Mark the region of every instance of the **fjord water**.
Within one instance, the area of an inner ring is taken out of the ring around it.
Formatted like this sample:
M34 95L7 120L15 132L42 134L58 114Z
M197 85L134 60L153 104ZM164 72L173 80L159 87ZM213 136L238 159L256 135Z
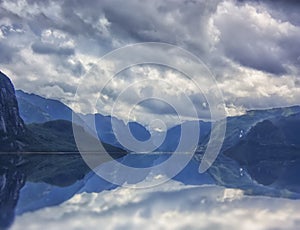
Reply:
M9 95L3 95L3 115L9 125L1 126L4 134L1 148L10 150L9 154L1 153L0 160L0 228L13 228L40 229L45 223L49 227L56 229L62 224L72 228L85 229L86 225L72 224L83 217L91 218L97 224L93 218L105 218L107 212L112 214L109 222L126 214L142 216L144 221L159 218L151 213L161 210L168 216L189 214L184 217L193 216L199 218L193 211L203 212L207 209L219 214L222 209L218 208L226 202L230 209L224 209L234 217L234 205L238 206L247 213L256 208L269 207L271 211L286 211L284 205L289 203L289 210L297 211L296 206L297 202L290 204L290 200L299 199L300 185L298 177L300 170L299 140L298 130L300 123L300 107L281 108L262 111L250 111L243 115L227 119L227 129L222 151L210 169L202 175L197 171L210 136L211 124L199 121L202 135L199 140L199 146L194 157L178 175L172 176L171 180L159 186L137 190L120 187L103 179L89 169L78 153L72 132L71 109L60 102L18 92L17 97L21 113L26 125L26 130L21 118L17 113L13 120L10 111L19 111L12 84L7 77L1 74ZM112 135L110 120L115 118L107 117L97 114L96 119L100 139L105 142L109 153L119 153L113 157L120 163L129 167L146 168L163 163L171 157L169 153L175 150L180 138L180 125L167 130L167 137L157 153L147 154L128 153L116 146L121 147ZM98 169L118 176L118 185L133 185L145 182L156 184L156 180L167 175L163 170L160 175L150 170L146 173L128 174L121 173L120 169L105 158ZM130 129L134 136L145 140L150 137L148 130L139 124L131 123ZM270 203L281 203L273 210ZM19 132L7 133L7 127ZM126 126L123 122L116 120L120 127ZM21 149L22 154L11 153ZM41 150L53 152L40 153ZM41 124L30 122L46 122ZM265 196L258 200L257 196ZM248 204L250 198L253 205ZM88 121L89 115L83 120ZM221 229L227 224L222 223ZM113 230L118 226L112 226ZM57 217L58 212L62 215ZM24 151L34 151L34 153ZM174 209L179 211L174 213Z
M1 154L1 176L0 185L1 205L0 222L2 229L12 225L16 214L16 223L32 213L40 213L47 207L64 207L64 203L73 202L72 200L79 196L90 196L84 194L98 194L99 200L102 195L107 195L107 191L114 193L123 189L103 179L97 175L87 167L79 154L46 154L29 153L21 155L9 154ZM300 194L286 190L284 187L264 186L253 181L246 171L241 170L239 164L225 156L220 156L212 167L208 172L201 174L198 171L201 156L193 158L181 172L164 185L156 186L151 189L140 189L157 200L157 194L165 193L164 192L169 183L176 183L175 190L178 185L182 191L175 195L173 200L175 207L180 195L198 196L204 199L202 193L207 194L210 188L213 196L205 195L206 199L212 199L216 202L217 197L222 193L227 191L224 187L233 188L234 194L239 191L246 195L261 195L273 197L282 197L292 199L300 199ZM137 154L131 153L117 160L123 164L133 167L150 167L161 163L169 158L170 154L164 154L160 153L152 154ZM124 176L124 184L129 184L140 183L146 180L156 180L148 174L134 177ZM100 167L110 168L110 163L105 161ZM114 173L118 174L118 168L111 168ZM137 208L144 204L136 202ZM195 205L203 206L199 200L200 203ZM213 203L212 205L218 205L218 203ZM134 193L135 189L130 189ZM185 189L190 192L185 193ZM170 192L168 188L166 193Z

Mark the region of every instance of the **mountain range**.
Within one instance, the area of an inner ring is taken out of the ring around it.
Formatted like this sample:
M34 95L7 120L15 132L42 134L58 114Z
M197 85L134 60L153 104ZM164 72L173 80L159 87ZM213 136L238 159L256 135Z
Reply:
M296 176L300 173L300 140L300 106L292 106L283 108L274 108L262 110L251 110L240 116L228 117L225 137L221 152L221 157L226 156L238 163L243 170L246 170L253 179L262 184L289 188L290 190L300 192L300 183ZM59 101L45 98L33 94L29 94L18 90L16 94L20 109L20 113L26 123L49 121L59 119L71 120L72 112L70 108ZM88 125L94 116L98 137L105 142L118 147L123 147L117 140L112 129L111 118L121 129L127 127L124 122L114 117L106 116L99 114L89 114L80 116ZM179 124L167 130L165 139L162 145L155 151L174 152L180 140L181 129ZM198 155L203 154L210 136L211 122L198 121L201 131L201 135L199 140ZM145 127L136 122L129 122L128 125L134 137L142 141L147 140L151 134ZM29 126L36 125L31 123ZM230 167L229 164L224 167ZM224 159L220 162L224 163Z
M80 157L74 138L72 124L72 110L60 101L46 98L33 94L29 94L19 90L15 91L13 85L8 77L0 71L0 150L1 154L0 169L0 228L7 228L13 221L15 208L19 197L19 193L26 180L45 183L63 187L73 185L86 176L89 170ZM197 169L201 160L210 136L211 122L197 121L190 122L199 122L201 132L198 149L195 154L194 160L189 163L186 168L173 179L198 185L205 178L219 185L243 189L246 194L279 196L284 197L299 197L300 191L300 181L298 176L300 172L300 105L290 107L247 111L244 115L227 118L227 125L225 138L220 154L210 169L204 174L199 176ZM142 164L148 165L157 161L157 157L164 158L164 154L151 156L136 154L139 158L123 149L112 131L111 119L122 130L128 126L134 137L141 141L149 139L152 133L144 126L136 122L125 123L117 118L98 114L79 114L76 125L80 132L93 141L95 139L85 126L90 126L94 116L98 136L106 149L114 158L120 158L123 163L127 160L137 168ZM166 130L166 138L162 144L156 151L173 152L180 141L181 129L179 124ZM29 152L32 154L20 154L23 152ZM114 186L110 184L106 186Z
M0 146L8 146L15 149L22 148L23 142L28 142L35 143L26 148L31 151L35 151L39 148L44 151L76 151L76 145L72 133L71 120L72 122L72 110L68 106L57 100L45 98L34 94L30 94L20 90L16 90L16 97L14 97L14 88L7 76L1 73L1 104L0 111L5 115L1 115L0 128L3 144ZM242 165L247 165L247 168L255 175L261 175L263 171L257 172L258 168L249 166L260 164L266 160L277 159L296 159L298 155L300 145L300 141L298 131L300 127L300 106L293 106L291 107L247 111L244 115L227 118L227 125L225 138L222 148L222 152ZM134 137L141 141L148 140L151 135L150 131L142 125L136 122L130 122L127 124L117 118L98 114L80 114L79 117L85 125L90 126L94 118L98 136L102 142L120 148L124 147L118 141L114 134L111 122L113 120L121 130L128 126ZM155 151L173 152L176 148L180 140L181 131L180 124L167 130L165 139L162 145ZM210 136L211 122L195 121L199 123L201 130L201 135L199 141L199 152L204 151ZM11 133L15 133L18 137L13 142L9 143ZM261 180L265 183L272 183L270 181ZM5 133L9 126L9 132ZM56 143L52 145L48 143L54 143L54 139ZM8 122L3 123L4 119ZM33 133L37 133L34 137Z
M60 119L70 121L72 121L72 110L68 106L57 100L49 99L33 94L26 93L21 90L17 90L16 95L19 106L20 114L26 124L39 123ZM226 134L222 149L223 151L237 144L250 130L256 124L267 119L278 119L288 117L298 113L300 113L300 106L293 106L292 107L265 109L267 110L253 110L247 111L244 115L238 116L228 117L227 120ZM149 139L151 135L150 131L142 125L136 122L130 122L126 125L123 121L111 116L106 116L99 114L88 114L84 115L80 114L80 118L84 121L86 125L91 125L92 119L95 118L95 124L98 136L104 142L120 147L122 146L115 137L112 126L112 119L121 131L128 126L133 136L140 141L144 141ZM166 133L166 137L163 143L158 147L157 151L173 152L176 148L179 142L181 133L181 127L179 124L168 129ZM205 149L206 143L208 142L210 135L211 123L203 121L190 121L191 123L198 122L201 131L200 134L199 144L200 148ZM290 134L288 138L293 138Z
M299 133L300 123L300 105L290 107L247 111L244 115L227 118L227 124L226 133L220 156L222 164L224 163L223 157L229 157L247 171L252 178L261 184L276 186L287 186L294 191L300 191L298 179L294 175L300 173L300 137ZM16 90L16 98L14 94L14 89L8 77L1 73L1 92L0 123L1 151L15 151L76 152L77 148L72 131L72 110L60 101L46 98L33 94L29 94L20 90ZM125 123L117 118L98 114L79 114L80 119L89 127L94 116L98 136L108 150L126 154L113 132L111 120L115 122L120 129L129 127L134 137L141 141L149 139L151 135L147 128L136 122ZM173 152L179 143L181 133L180 124L167 130L166 138L156 151ZM199 156L203 155L210 136L211 122L198 121L201 129L198 149L196 153ZM82 127L82 132L90 133ZM215 165L219 163L218 158Z
M19 91L16 93L13 85L9 78L0 71L0 139L1 143L0 148L0 152L78 152L73 133L72 124L69 119L72 114L71 110L62 103L51 99L44 100L43 98L36 95L30 95L31 102L29 103L25 93L23 94ZM123 149L104 143L103 142L105 148L110 152L126 153ZM78 126L82 133L92 139L94 138L84 129L82 128ZM36 122L29 124L28 120ZM19 98L21 93L23 97ZM46 101L46 103L40 103Z
M25 124L19 112L19 104L22 109L22 100L17 101L14 87L10 79L0 71L0 155L1 159L0 164L0 229L6 229L12 224L15 214L15 208L19 198L20 191L23 187L27 178L34 173L39 180L64 186L70 181L75 181L80 177L84 176L87 171L87 167L84 163L80 163L81 167L77 168L71 172L67 167L70 161L66 161L60 162L56 160L51 164L51 156L61 153L66 153L72 157L78 159L79 155L73 133L73 127L71 122L67 120L62 120L70 110L61 103L54 102L52 107L45 105L44 109L48 109L49 116L53 115L57 120L48 119L47 123L42 117L39 109L31 105L28 111L27 119L36 119L39 123ZM118 158L127 154L123 149L104 143L103 144L104 148L110 153L112 157ZM86 140L93 142L97 140L81 126L77 125L77 128ZM26 160L28 156L28 152L37 156L44 155L35 162ZM72 174L72 178L66 176L66 171ZM54 106L58 105L62 106L59 108ZM86 151L93 151L93 148ZM56 171L55 176L52 170ZM106 160L101 159L101 163ZM51 111L57 111L52 114ZM21 165L23 169L19 169Z
M241 166L245 168L252 178L261 184L268 185L272 185L276 187L283 187L295 192L300 192L300 183L298 175L300 174L300 137L299 133L300 125L300 113L296 113L285 117L286 116L282 116L270 118L259 122L249 130L249 132L235 145L225 151L224 154L237 161Z
M72 109L58 100L50 99L45 98L31 93L31 94L25 92L17 89L16 94L19 106L20 114L26 124L39 123L61 119L63 120L72 121ZM86 126L92 126L93 118L95 121L95 126L99 139L104 142L121 148L124 148L119 142L114 134L112 123L113 121L117 129L121 132L128 128L129 128L133 136L140 141L147 141L151 136L150 131L142 125L136 122L129 122L126 124L121 120L115 117L107 116L98 113L96 114L79 114L79 116ZM167 130L165 139L161 145L155 151L173 152L176 148L180 140L181 130L181 125L177 125ZM210 122L200 121L190 121L191 123L196 122L198 123L201 130L201 134L200 139L205 137L209 133L211 125ZM152 135L160 136L162 134L152 130Z

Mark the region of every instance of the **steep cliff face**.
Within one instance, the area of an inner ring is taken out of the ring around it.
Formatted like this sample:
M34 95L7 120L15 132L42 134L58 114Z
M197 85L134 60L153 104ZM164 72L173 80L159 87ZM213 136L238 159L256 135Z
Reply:
M23 121L19 114L18 105L15 94L14 86L13 85L8 77L0 71L0 141L1 143L0 150L7 149L12 150L16 150L21 149L22 143L17 142L16 137L23 134L26 129Z
M0 172L0 229L5 229L9 227L12 223L14 219L15 215L15 208L18 201L19 195L21 189L24 185L25 181L25 174L19 170L16 166L21 160L21 157L14 155L15 156L7 155L3 156L1 153Z

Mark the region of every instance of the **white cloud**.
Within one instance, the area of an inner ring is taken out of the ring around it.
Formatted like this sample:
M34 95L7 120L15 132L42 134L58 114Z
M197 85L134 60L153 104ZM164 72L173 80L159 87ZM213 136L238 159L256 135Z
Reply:
M0 21L0 68L13 79L15 86L26 91L61 100L77 110L86 110L89 105L84 99L80 105L74 103L74 93L84 74L106 53L121 46L137 42L160 41L178 45L192 52L203 60L215 74L220 87L224 95L228 113L232 115L248 109L291 105L299 103L299 50L300 28L294 20L289 21L288 13L292 8L285 8L286 12L275 9L272 5L253 1L238 2L233 0L217 1L154 1L143 3L133 0L120 8L121 1L104 1L87 4L83 1L27 1L23 0L13 1L6 0L1 3L0 9L2 17ZM183 81L173 72L151 72L157 79L161 77L173 84L174 88L164 89L171 103L177 99L180 104L180 96L176 87L182 89L194 98L201 92L193 87L187 81ZM120 92L136 79L127 73L124 81L115 81L109 88L110 95L103 95L104 98ZM133 118L142 123L147 123L152 119L148 109L139 106ZM130 101L125 101L120 107L118 116L123 119L130 109ZM94 85L100 84L96 78L91 87L87 87L90 95L97 96ZM112 104L105 104L99 112L110 113ZM160 58L168 58L178 64L180 57L165 55ZM161 86L159 81L151 86L155 95ZM146 68L141 68L136 74L148 75ZM128 97L134 97L141 90L137 89ZM209 88L204 80L201 84L204 89ZM159 119L160 110L152 111ZM100 83L105 82L106 77L103 73ZM127 60L133 55L128 53Z
M261 71L255 70L248 68L236 66L236 71L231 75L227 75L223 80L219 82L219 86L224 93L225 101L229 102L227 108L232 102L232 106L237 109L234 111L233 109L232 113L239 111L239 109L246 108L259 109L275 107L284 107L290 105L294 105L298 104L300 97L300 87L296 84L297 80L297 76L285 75L279 77L272 74L267 74Z

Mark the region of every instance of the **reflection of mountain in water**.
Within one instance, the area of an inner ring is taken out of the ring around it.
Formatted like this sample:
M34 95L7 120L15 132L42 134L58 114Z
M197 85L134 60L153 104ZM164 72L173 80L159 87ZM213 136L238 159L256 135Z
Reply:
M225 152L226 155L240 163L257 182L266 185L272 185L276 187L284 187L292 191L300 192L300 181L298 176L300 172L300 136L299 132L300 128L300 112L286 117L277 117L270 120L265 120L257 124L235 145L226 151Z
M10 226L14 219L14 210L17 204L20 190L23 186L25 182L25 174L19 170L16 166L19 162L19 157L15 156L8 157L0 157L0 229Z
M42 124L32 124L28 126L25 125L19 113L18 105L13 84L7 76L0 72L0 167L0 228L6 228L11 224L14 218L14 210L18 200L20 190L23 186L26 178L27 180L40 181L61 186L68 186L84 176L86 168L82 163L76 168L68 169L64 172L69 166L74 167L73 160L68 157L62 158L54 158L44 155L39 157L37 153L41 151L52 152L63 152L61 151L75 152L75 158L78 159L79 155L73 133L71 122L62 120L52 121ZM112 156L117 158L127 153L122 149L103 143L106 150L112 154ZM92 142L97 141L93 136L77 124L77 130L87 139ZM34 151L37 157L30 157L24 153L27 151ZM90 148L85 150L94 151L92 144ZM29 114L34 116L34 113ZM77 162L83 162L75 160Z
M21 92L18 92L18 102L21 109L21 114L26 122L26 126L20 117L13 86L10 81L4 74L0 73L0 137L2 154L0 154L0 229L8 227L14 221L14 216L49 206L57 205L71 198L77 193L88 192L99 192L116 188L117 186L95 175L86 165L78 153L72 130L71 117L71 110L60 102ZM300 134L300 106L295 106L288 108L284 108L247 112L244 116L231 117L227 119L227 129L222 151L213 165L205 174L199 174L198 168L209 138L211 123L199 121L202 132L199 142L199 147L193 160L177 175L173 179L188 185L215 184L244 190L244 194L259 195L300 199L300 181L298 176L300 172ZM150 167L162 163L171 156L164 152L172 152L177 146L181 134L180 125L167 130L167 137L159 149L160 154L128 154L122 150L113 133L110 120L114 119L118 126L123 129L126 125L122 121L97 114L96 121L98 135L102 141L109 143L104 145L107 151L122 164L136 168ZM151 170L143 174L120 174L120 169L105 157L94 163L100 168L118 177L120 184L134 184L144 181L155 180L156 176L163 176L168 172ZM149 130L134 121L128 125L135 137L140 140L147 140L150 135ZM90 124L92 115L86 115L77 120ZM85 134L91 141L95 140L86 130L78 126L79 131ZM40 151L53 152L52 154L41 154ZM32 122L46 122L44 123L30 123Z
M118 186L106 181L93 173L85 164L79 155L75 154L57 154L45 155L36 153L25 155L22 161L16 156L11 155L1 155L0 161L5 163L5 171L1 170L1 204L0 223L2 227L8 226L13 220L15 211L17 215L45 207L57 205L69 199L78 193L88 192L89 193L114 189ZM177 175L173 179L188 185L215 184L222 185L226 187L237 188L244 190L245 194L252 195L263 195L296 199L300 199L300 194L287 190L289 184L279 184L276 186L265 186L260 184L253 180L246 167L242 169L239 163L223 155L221 155L207 173L199 174L198 170L199 166L199 161L194 159ZM146 167L157 165L166 160L169 156L166 154L153 154L149 155L137 154L129 154L119 159L123 164L135 167ZM102 164L102 168L109 169L111 173L121 176L124 184L133 184L141 182L145 180L155 180L151 171L147 174L141 175L118 175L119 168L108 162ZM163 170L159 174L164 175ZM26 176L26 184L23 183Z
M83 162L79 160L79 155L73 156L58 157L42 155L25 155L21 156L16 154L2 154L0 156L0 229L7 227L11 224L14 218L15 208L18 202L20 190L25 185L25 179L28 181L49 183L61 186L67 186L74 183L79 179L84 177L85 173L88 171ZM34 190L30 195L33 200L35 197ZM77 166L80 168L72 168ZM71 169L66 167L71 166Z

